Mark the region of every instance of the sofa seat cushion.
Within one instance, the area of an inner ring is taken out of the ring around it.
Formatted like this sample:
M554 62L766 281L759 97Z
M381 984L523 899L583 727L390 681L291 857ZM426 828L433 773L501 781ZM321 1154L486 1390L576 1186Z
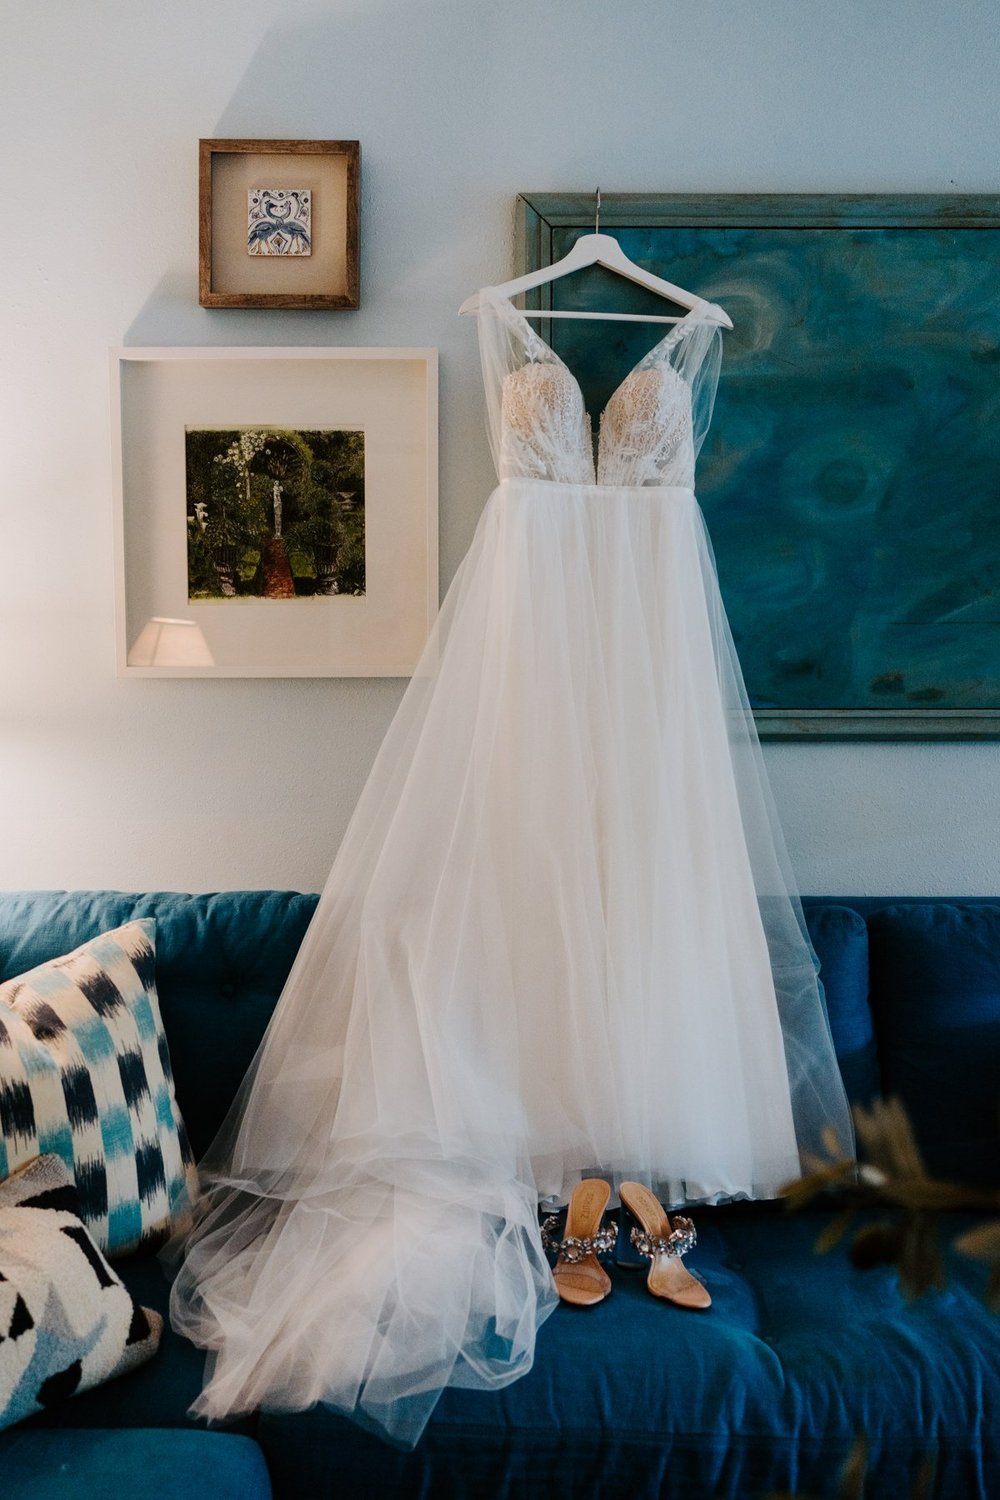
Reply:
M183 1432L149 1429L42 1432L19 1429L0 1440L0 1466L3 1500L93 1500L100 1495L120 1500L196 1500L270 1500L271 1490L263 1455L251 1438L193 1430Z
M447 1390L418 1448L402 1454L330 1412L260 1415L257 1436L268 1458L276 1495L317 1499L355 1493L522 1500L559 1495L561 1500L627 1495L633 1500L689 1496L746 1497L776 1491L827 1495L857 1433L870 1441L873 1494L907 1496L922 1456L938 1447L938 1493L968 1497L1000 1494L1000 1458L994 1436L1000 1422L1000 1323L979 1301L985 1278L977 1265L955 1255L949 1289L907 1306L891 1270L856 1271L842 1248L818 1258L811 1249L827 1215L789 1216L752 1207L699 1212L699 1245L690 1263L704 1275L715 1300L708 1314L686 1312L648 1296L641 1273L615 1271L613 1295L586 1312L560 1305L541 1330L535 1366L528 1375L497 1394Z
M932 1173L957 1181L1000 1186L1000 904L929 903L890 905L870 918L872 990L885 1093L899 1095L910 1114L926 1164Z

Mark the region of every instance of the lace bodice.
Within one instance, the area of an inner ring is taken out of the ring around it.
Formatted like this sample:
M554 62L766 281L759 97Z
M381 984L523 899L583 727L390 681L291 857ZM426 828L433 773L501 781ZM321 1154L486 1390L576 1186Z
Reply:
M590 425L578 383L566 366L550 362L529 362L509 374L503 382L500 478L537 478L593 484L595 478Z
M500 479L541 479L561 482L633 487L660 485L693 488L695 456L708 423L717 364L704 356L720 342L712 305L703 304L680 320L624 378L600 416L596 447L578 379L508 300L489 296L488 288L481 295L481 339L487 395L494 395L490 430ZM702 422L695 421L694 388L699 392Z

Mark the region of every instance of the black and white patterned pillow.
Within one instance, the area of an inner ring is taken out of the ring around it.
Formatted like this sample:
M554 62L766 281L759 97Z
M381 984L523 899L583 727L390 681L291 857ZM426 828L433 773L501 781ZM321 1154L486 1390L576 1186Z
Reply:
M137 1305L96 1247L78 1215L78 1193L62 1159L49 1155L38 1158L0 1185L0 1427L4 1427L137 1366L154 1354L162 1332L162 1317Z
M55 1153L72 1169L80 1199L80 1214L100 1248L110 1256L157 1244L183 1226L197 1192L197 1176L177 1103L155 986L155 921L142 918L99 937L72 952L0 985L0 1179L39 1154Z

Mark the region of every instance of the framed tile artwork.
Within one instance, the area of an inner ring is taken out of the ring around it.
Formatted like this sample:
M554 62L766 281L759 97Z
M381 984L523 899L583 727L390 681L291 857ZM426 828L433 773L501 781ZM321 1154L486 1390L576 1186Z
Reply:
M199 301L204 307L339 310L359 307L359 231L360 147L358 141L217 139L200 141L199 174Z

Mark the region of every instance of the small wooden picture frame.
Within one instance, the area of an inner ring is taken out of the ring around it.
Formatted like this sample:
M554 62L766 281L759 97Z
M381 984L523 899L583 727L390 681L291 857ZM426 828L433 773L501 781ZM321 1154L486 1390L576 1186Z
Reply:
M199 303L207 308L255 308L347 310L359 307L359 228L360 145L358 141L205 139L199 141Z

